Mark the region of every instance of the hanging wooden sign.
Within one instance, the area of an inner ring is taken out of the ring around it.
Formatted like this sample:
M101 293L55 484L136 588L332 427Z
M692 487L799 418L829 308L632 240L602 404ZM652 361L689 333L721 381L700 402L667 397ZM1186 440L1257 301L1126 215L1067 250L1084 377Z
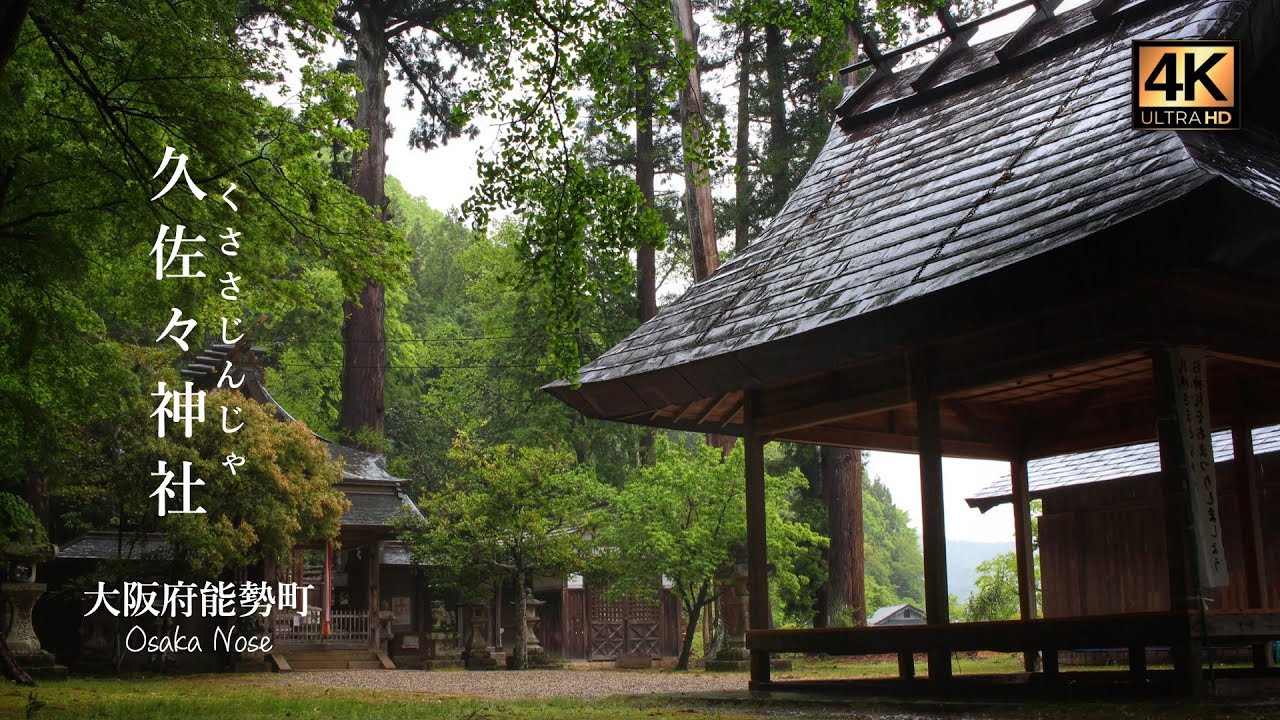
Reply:
M1230 583L1223 537L1223 520L1217 492L1204 351L1192 348L1174 349L1172 359L1179 430L1181 434L1195 537L1201 587L1224 587Z

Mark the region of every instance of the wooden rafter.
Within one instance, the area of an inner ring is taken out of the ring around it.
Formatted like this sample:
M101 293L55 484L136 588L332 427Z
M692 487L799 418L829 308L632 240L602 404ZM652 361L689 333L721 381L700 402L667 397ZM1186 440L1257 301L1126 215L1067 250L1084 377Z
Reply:
M959 54L969 47L969 42L978 29L975 24L963 29L945 6L937 11L937 16L949 40L948 45L931 61L911 84L913 91L920 92L933 86L942 73Z
M1090 11L1094 18L1098 20L1104 19L1115 13L1126 0L1101 0L1092 7Z
M679 408L673 418L674 422L679 422L683 420L686 414L692 407L698 403L702 399L695 399L679 407Z
M700 425L706 422L711 416L723 400L727 397L729 393L726 393L712 400L704 411L698 417L696 422Z
M1056 10L1063 0L1034 0L1036 11L1030 16L1024 22L994 54L1001 63L1007 63L1024 49L1027 43L1039 28L1054 17Z
M913 51L926 47L940 40L947 39L950 34L946 31L934 34L887 52L880 52L878 60L869 54L867 59L841 69L840 74L846 74L857 71L866 67L874 66L879 69L887 64L890 67L902 56ZM1019 11L1036 4L1036 0L1020 0L1020 1L984 16L956 25L954 31L961 32L976 28L981 25Z
M746 393L744 392L739 394L739 396L730 407L721 423L720 422L721 428L727 427L732 421L734 417L743 406Z
M869 66L875 68L875 72L861 84L835 108L837 113L842 113L855 107L878 86L879 82L893 73L892 69L900 59L900 55L887 56L880 50L876 34L853 24L853 31L859 39L859 45L867 60L840 70L841 75Z

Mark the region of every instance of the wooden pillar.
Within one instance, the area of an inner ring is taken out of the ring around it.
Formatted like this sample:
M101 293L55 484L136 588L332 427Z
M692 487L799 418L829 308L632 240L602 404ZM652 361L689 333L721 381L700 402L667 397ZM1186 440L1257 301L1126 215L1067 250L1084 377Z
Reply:
M926 613L928 625L949 625L949 603L946 556L940 420L938 400L933 389L931 359L927 353L922 352L914 355L912 365L912 381L917 413L919 456L921 481L922 529ZM933 647L928 654L928 675L931 683L940 686L947 684L951 677L950 650L945 647Z
M1025 621L1037 619L1034 540L1031 522L1028 471L1026 458L1021 456L1011 461L1012 494L1015 530L1015 549L1017 566L1020 618ZM1039 659L1035 650L1024 651L1024 667L1027 672L1036 672L1039 668Z
M498 653L504 652L504 645L502 635L502 609L503 604L502 589L502 582L499 580L494 582L493 601L489 626L489 644Z
M748 630L765 630L771 625L768 583L768 567L766 536L765 479L763 449L765 440L755 432L754 411L754 399L748 390L744 402L744 432L747 538L748 584L749 599L748 614ZM770 682L770 657L767 651L751 649L750 654L750 686L754 688Z
M1238 509L1237 525L1240 529L1246 604L1249 609L1265 609L1268 605L1267 572L1263 553L1264 541L1262 530L1260 506L1261 497L1258 486L1258 468L1253 446L1251 430L1248 426L1236 424L1232 428L1236 494ZM1265 668L1274 665L1268 644L1262 643L1253 646L1253 660L1256 668Z
M324 549L321 630L321 639L327 639L331 632L333 583L332 582L332 556L333 550L330 542L326 541ZM302 570L300 567L299 578L300 580ZM302 567L306 567L303 562Z
M1191 611L1198 610L1193 594L1196 590L1191 500L1188 484L1190 475L1186 465L1183 436L1178 419L1174 349L1162 347L1152 351L1152 362L1156 401L1156 421L1161 469L1161 483L1169 584L1170 610L1180 614L1178 637L1170 647L1178 684L1194 697L1202 696L1205 690L1201 664L1201 643L1192 633Z
M366 554L368 586L368 645L370 649L377 650L381 649L380 633L381 627L379 614L380 608L380 561L378 545L376 541L368 547Z

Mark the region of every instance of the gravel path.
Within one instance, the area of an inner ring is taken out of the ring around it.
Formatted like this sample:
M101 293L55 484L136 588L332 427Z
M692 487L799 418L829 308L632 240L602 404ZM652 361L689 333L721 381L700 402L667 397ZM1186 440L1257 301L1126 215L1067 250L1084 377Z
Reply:
M394 690L449 695L473 695L496 699L541 698L559 697L574 698L596 698L617 695L634 695L740 691L747 690L747 677L708 675L698 672L683 673L602 670L532 670L521 672L493 671L344 670L330 671L303 671L275 675L280 683L292 686L315 686Z

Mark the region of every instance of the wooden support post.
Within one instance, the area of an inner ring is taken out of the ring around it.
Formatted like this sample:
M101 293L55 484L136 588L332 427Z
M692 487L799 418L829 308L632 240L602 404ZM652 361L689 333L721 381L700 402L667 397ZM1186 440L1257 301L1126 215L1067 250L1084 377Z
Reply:
M1011 462L1012 495L1015 527L1015 542L1020 612L1020 618L1025 621L1037 618L1036 581L1033 534L1031 523L1028 472L1026 458L1021 456ZM1027 672L1036 672L1039 668L1038 654L1034 650L1024 652L1024 667Z
M377 541L369 546L366 554L368 585L368 645L371 650L381 650L380 595L379 581L380 577L380 562Z
M912 652L908 651L900 651L898 654L898 664L899 678L904 681L913 679L915 675L914 656Z
M926 614L928 625L949 625L949 597L948 592L939 403L933 388L931 358L926 352L919 352L912 356L912 382L916 405L921 483L922 529ZM950 650L945 647L934 647L928 651L928 671L930 682L937 686L947 685L951 677Z
M1128 649L1128 660L1130 680L1135 686L1145 684L1147 671L1146 654L1146 647L1140 644L1135 645L1130 645Z
M499 580L494 582L493 600L489 625L489 643L496 653L504 653L504 647L502 632L502 582Z
M1057 648L1046 648L1043 652L1043 671L1048 676L1057 676L1059 671L1059 661Z
M324 548L322 602L321 633L322 642L331 634L333 582L332 584L332 547L330 542L326 541ZM298 579L301 580L301 569L300 567Z
M1238 508L1237 524L1240 528L1246 601L1248 609L1264 609L1268 607L1267 571L1263 554L1264 540L1262 531L1258 479L1258 468L1253 446L1251 428L1237 424L1232 427L1232 437L1234 456L1235 486ZM1255 667L1261 669L1275 665L1267 643L1253 645L1253 661Z
M1176 349L1161 347L1152 352L1152 365L1156 399L1156 420L1161 468L1161 484L1166 536L1170 609L1180 614L1179 636L1171 646L1177 683L1193 697L1203 696L1205 689L1201 665L1201 643L1191 630L1191 611L1198 610L1193 594L1196 590L1192 517L1190 502L1189 475L1184 452L1184 439L1179 425L1174 364Z
M771 625L768 583L768 564L766 538L765 478L763 453L764 439L754 431L755 402L750 390L744 398L744 434L747 530L748 589L749 595L748 630L768 630ZM750 650L750 686L756 688L770 682L770 655L766 650Z

